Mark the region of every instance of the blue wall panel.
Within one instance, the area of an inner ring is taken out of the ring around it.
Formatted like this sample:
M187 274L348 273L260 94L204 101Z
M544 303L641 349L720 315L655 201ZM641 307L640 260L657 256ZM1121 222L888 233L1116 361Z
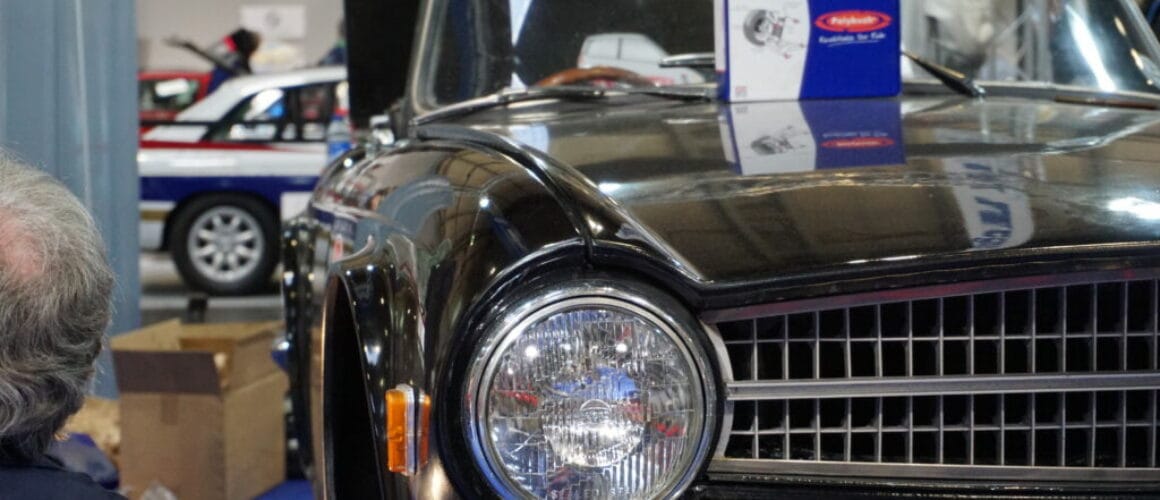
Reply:
M133 0L0 0L0 147L48 171L66 183L91 209L107 242L118 282L115 300L116 312L110 333L115 335L134 329L139 325L138 222L138 183L135 157L137 145L136 65L137 57L135 8ZM102 358L95 390L98 395L109 397L117 394L108 352Z

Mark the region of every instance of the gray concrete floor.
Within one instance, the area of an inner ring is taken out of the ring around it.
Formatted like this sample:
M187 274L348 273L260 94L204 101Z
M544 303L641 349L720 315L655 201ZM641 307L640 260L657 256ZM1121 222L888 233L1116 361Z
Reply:
M140 260L140 268L142 291L140 306L142 326L174 318L184 318L190 297L197 295L183 284L168 253L154 252L142 252ZM205 321L210 322L275 320L282 318L280 293L277 284L272 278L269 288L256 295L240 297L208 297Z

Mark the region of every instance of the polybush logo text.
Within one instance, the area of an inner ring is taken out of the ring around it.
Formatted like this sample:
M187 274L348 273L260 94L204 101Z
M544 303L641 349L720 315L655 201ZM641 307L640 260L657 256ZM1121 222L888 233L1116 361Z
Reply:
M821 29L834 32L858 33L878 30L888 27L893 20L890 16L881 12L865 10L846 10L823 14L816 19L814 25Z
M886 137L861 137L857 138L853 138L835 139L823 142L821 146L826 148L841 149L859 149L885 147L893 145L894 141Z

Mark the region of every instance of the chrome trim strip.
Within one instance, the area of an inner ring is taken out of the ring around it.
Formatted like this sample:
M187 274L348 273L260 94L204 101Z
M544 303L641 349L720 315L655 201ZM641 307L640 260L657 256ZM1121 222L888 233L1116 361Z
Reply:
M152 211L156 211L167 212L172 210L176 207L177 203L173 201L151 201L147 200L139 202L139 208L141 212Z
M725 456L728 440L733 424L733 406L724 393L722 395L726 399L720 419L720 424L716 439L716 446L712 454L713 458L720 458ZM706 336L713 350L717 360L729 360L728 351L720 333L714 325L700 322L701 328L706 332ZM733 380L733 372L731 363L721 361L718 365L718 379L723 382Z
M428 102L430 87L434 85L435 79L427 77L435 63L434 58L428 60L427 53L433 43L424 43L435 39L440 34L433 32L436 5L440 3L428 0L423 0L420 6L420 13L416 28L408 74L407 85L405 96L412 112L420 115L433 109L424 107ZM430 86L421 86L421 82L430 82Z
M1037 375L983 375L945 376L848 379L844 378L727 382L726 395L730 401L748 400L826 399L835 398L960 395L1019 393L1072 392L1112 390L1155 390L1160 387L1160 372L1133 372L1129 373L1108 373Z
M606 94L606 90L598 88L586 89L578 89L570 87L532 87L534 88L516 89L507 88L494 93L448 105L419 115L412 119L411 124L412 128L420 127L434 122L465 115L493 107L514 103L540 99L583 100L603 98Z
M1143 483L1160 481L1160 470L1140 468L1098 468L1052 467L909 464L887 464L844 462L826 462L790 460L716 459L709 464L708 474L725 473L779 475L800 475L842 477L946 479L980 480L990 483L997 481L1021 481L1038 480L1068 482L1118 482Z
M335 299L339 287L347 288L347 282L344 278L351 269L348 264L353 260L368 256L374 252L376 244L375 235L368 235L365 244L358 250L333 263L327 274L324 296L321 313L321 321L319 335L322 348L319 354L318 372L312 374L322 381L318 395L322 407L320 427L322 429L321 450L315 450L315 480L321 482L321 486L315 490L321 492L323 500L332 500L336 499L333 465L330 460L334 452L334 417L330 415L334 408L328 403L331 396L327 389L328 385L327 376L329 364L327 353L329 331L333 330ZM367 393L368 407L373 407L369 400L371 395ZM367 480L379 481L379 477L372 477ZM353 332L344 332L349 335Z
M702 312L701 319L708 323L753 319L794 313L855 307L867 305L920 300L1024 289L1028 289L1120 281L1136 281L1160 278L1160 268L1124 269L1106 271L1097 271L1050 275L1037 275L1025 277L995 279L877 291L854 294L823 297L771 303Z
M704 68L713 69L715 62L715 55L712 51L702 53L692 53L667 56L661 59L659 63L659 67L666 68L699 67Z

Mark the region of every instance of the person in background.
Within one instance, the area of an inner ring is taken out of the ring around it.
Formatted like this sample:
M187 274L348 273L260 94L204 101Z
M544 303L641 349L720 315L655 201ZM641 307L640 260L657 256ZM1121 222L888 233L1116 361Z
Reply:
M345 30L345 20L341 19L338 25L338 37L335 43L332 47L318 62L318 66L339 65L345 65L347 62L347 46Z
M171 37L165 40L168 45L188 50L208 61L213 65L210 82L207 88L207 92L212 92L225 81L235 76L253 74L250 64L251 58L261 45L261 36L256 32L243 28L239 28L223 38L208 49L203 49L192 42L178 37Z
M261 44L261 37L258 33L243 28L239 28L228 35L208 50L221 62L215 64L207 91L212 92L225 81L234 76L252 74L250 60Z
M103 335L110 322L114 280L102 241L92 218L74 195L47 174L17 162L0 152L0 287L0 499L115 499L124 497L101 488L86 475L65 470L61 464L44 454L68 418L81 408L94 373L94 364L103 345Z

